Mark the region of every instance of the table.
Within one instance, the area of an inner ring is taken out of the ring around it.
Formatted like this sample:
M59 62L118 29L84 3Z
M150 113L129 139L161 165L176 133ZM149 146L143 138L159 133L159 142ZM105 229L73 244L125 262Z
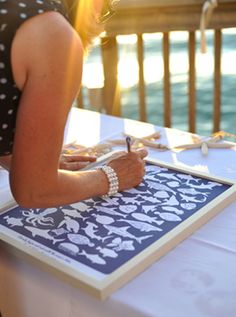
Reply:
M180 317L184 316L199 317L236 317L236 222L236 201L226 208L217 216L130 282L116 292L106 302L101 302L57 278L48 272L42 271L37 266L20 259L9 253L4 249L0 249L0 309L4 317L39 317L43 316L58 317L101 317L118 317L122 316L137 317ZM72 109L66 128L64 143L71 142L75 140L82 145L91 146L102 140L113 137L124 131L134 135L148 135L155 131L160 131L162 135L162 143L167 141L169 145L176 143L185 143L192 135L177 130L158 127L148 124L130 120L117 118L84 110ZM150 155L164 161L206 172L231 179L236 181L236 147L230 150L211 149L207 157L203 156L198 149L174 153L170 151L162 152L150 150ZM2 197L11 197L6 172L0 169L0 196L2 204Z

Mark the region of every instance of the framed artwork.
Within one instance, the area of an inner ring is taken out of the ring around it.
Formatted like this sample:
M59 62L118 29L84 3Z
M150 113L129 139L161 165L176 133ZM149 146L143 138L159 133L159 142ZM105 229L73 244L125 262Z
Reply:
M106 299L112 292L126 283L174 247L229 204L236 199L236 185L231 181L178 167L152 159L146 159L146 174L141 184L135 188L121 192L114 196L105 199L97 197L69 205L52 208L38 209L28 209L15 206L0 213L0 237L6 247L20 255L31 260L93 295L102 300Z

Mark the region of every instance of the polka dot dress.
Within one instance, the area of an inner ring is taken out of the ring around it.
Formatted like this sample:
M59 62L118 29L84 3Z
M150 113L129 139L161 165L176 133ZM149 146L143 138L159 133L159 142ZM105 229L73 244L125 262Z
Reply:
M17 30L27 19L47 11L59 11L63 16L67 17L65 9L60 0L0 0L0 156L11 154L14 140L14 136L17 113L19 102L20 102L21 92L16 86L13 77L10 58L11 54L11 45Z

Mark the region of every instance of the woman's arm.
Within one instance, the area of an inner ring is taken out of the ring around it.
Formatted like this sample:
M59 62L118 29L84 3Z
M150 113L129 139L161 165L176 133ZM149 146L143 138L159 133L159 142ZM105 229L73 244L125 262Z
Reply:
M81 83L83 55L83 49L80 39L69 24L60 14L53 12L48 12L33 18L24 23L18 31L13 44L12 54L14 75L17 84L23 91L19 107L10 173L10 181L12 192L17 202L23 206L30 207L45 207L72 203L87 198L108 193L108 182L105 174L100 170L77 172L64 171L59 169L59 161L63 138L64 129L70 106L75 98ZM116 171L120 180L120 189L128 188L137 185L141 180L143 173L143 161L139 158L147 154L143 152L139 154L131 153L125 159L121 158L111 164L115 164Z
M60 156L59 167L61 169L72 171L76 171L81 169L85 167L89 164L96 161L96 157L92 156L86 156L64 154ZM12 157L13 156L10 155L6 156L0 157L0 166L1 166L8 171L10 171L11 163L11 159Z

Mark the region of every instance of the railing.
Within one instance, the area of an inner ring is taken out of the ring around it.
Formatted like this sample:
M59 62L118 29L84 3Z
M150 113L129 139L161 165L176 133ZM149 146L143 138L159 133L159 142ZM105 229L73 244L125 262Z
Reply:
M101 43L102 56L104 71L104 84L102 96L102 100L106 113L118 116L121 116L121 107L120 90L117 77L118 67L118 46L116 38L119 35L137 34L137 56L139 67L139 86L138 90L139 98L139 119L147 122L146 91L144 73L144 48L143 33L163 32L163 63L164 67L163 86L163 108L164 118L163 122L166 127L171 127L172 121L171 87L170 72L170 32L179 30L188 32L188 61L189 65L188 80L188 129L192 132L196 132L196 32L199 28L204 0L138 0L126 1L124 0L119 3L116 16L106 25L106 36L102 38ZM221 62L222 40L222 28L236 27L236 1L224 0L218 0L218 5L215 9L209 23L208 28L214 30L214 84L213 107L213 131L219 131L221 119ZM82 107L82 100L80 100L80 104Z

